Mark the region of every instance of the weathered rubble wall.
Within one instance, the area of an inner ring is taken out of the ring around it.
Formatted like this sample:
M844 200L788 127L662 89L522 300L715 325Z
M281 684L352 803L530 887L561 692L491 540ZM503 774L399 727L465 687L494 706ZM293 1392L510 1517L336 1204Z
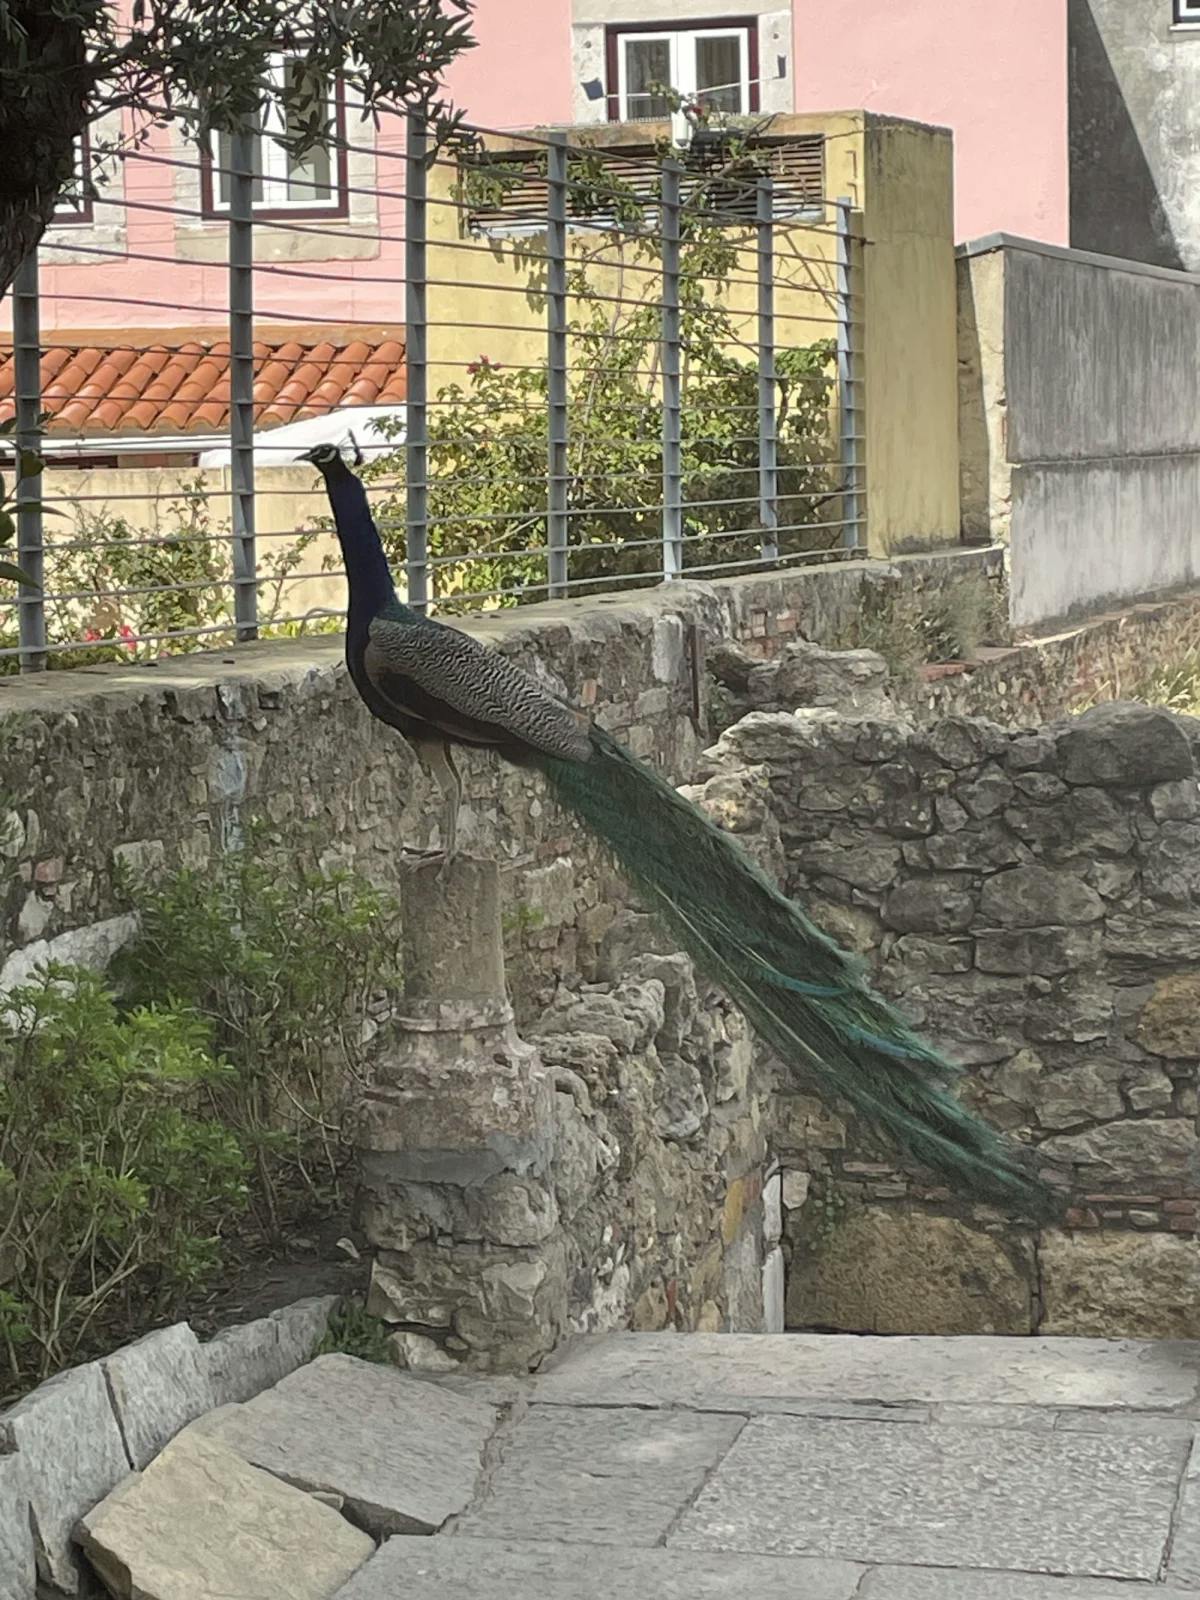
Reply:
M767 788L777 865L786 884L834 937L864 954L879 985L967 1069L965 1093L985 1114L1074 1175L1066 1225L1034 1233L930 1183L879 1146L852 1116L800 1092L780 1095L770 1138L784 1169L788 1325L891 1332L985 1332L1198 1337L1200 1329L1200 1247L1197 1243L1197 1070L1200 1063L1200 721L1136 705L1112 704L1033 733L953 716L919 730L895 718L753 712L725 734L710 761L706 791L748 835L761 833L761 814L742 814L728 799L757 772Z

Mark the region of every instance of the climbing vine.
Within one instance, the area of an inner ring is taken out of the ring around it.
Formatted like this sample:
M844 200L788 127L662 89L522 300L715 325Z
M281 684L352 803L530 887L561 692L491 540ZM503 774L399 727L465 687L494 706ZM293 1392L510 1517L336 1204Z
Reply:
M661 570L662 497L661 322L656 192L632 188L596 153L583 153L568 163L568 211L583 225L570 234L567 500L571 580L578 594L613 578L655 582ZM429 551L436 568L435 591L443 601L497 598L503 605L546 598L546 477L549 436L549 377L546 364L510 365L484 352L433 397L429 435ZM682 475L687 568L699 572L717 563L753 562L760 555L758 506L757 351L731 303L731 279L746 276L744 211L731 227L729 202L759 170L745 151L731 150L717 172L688 183L681 221ZM777 351L778 517L785 552L826 548L840 542L831 507L840 489L828 439L834 344L825 340ZM367 473L387 485L376 513L391 560L400 565L406 556L402 453L377 458ZM516 185L529 182L531 165L494 162L465 167L458 198L465 208L495 208ZM545 260L538 248L517 246L532 284L529 302L544 314Z

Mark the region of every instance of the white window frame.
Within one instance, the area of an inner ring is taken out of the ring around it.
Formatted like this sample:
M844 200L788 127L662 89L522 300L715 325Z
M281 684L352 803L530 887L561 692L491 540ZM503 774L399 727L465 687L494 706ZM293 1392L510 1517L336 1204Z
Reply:
M655 119L629 117L626 45L638 42L667 42L670 48L670 71L669 86L687 100L699 94L696 78L697 44L700 40L714 38L736 38L739 43L740 80L739 85L740 115L749 114L751 101L750 24L705 26L701 25L653 30L623 30L615 28L618 81L617 94L619 121Z
M51 226L86 226L91 219L88 198L83 189L89 177L85 155L84 136L76 135L73 141L74 184L78 193L77 199L67 195L59 195L50 223Z
M1174 26L1185 28L1200 28L1200 0L1175 0L1174 13Z
M299 211L340 213L346 199L342 189L341 162L336 144L329 146L331 171L330 196L324 200L312 192L292 198L289 194L288 152L276 137L286 131L281 96L288 62L296 57L281 53L271 55L269 71L271 87L277 92L266 101L259 137L261 196L253 204L254 214ZM229 210L229 202L221 193L226 176L219 168L219 143L215 138L211 188L213 211L223 214ZM338 124L338 84L333 81L326 102L328 120L336 135Z

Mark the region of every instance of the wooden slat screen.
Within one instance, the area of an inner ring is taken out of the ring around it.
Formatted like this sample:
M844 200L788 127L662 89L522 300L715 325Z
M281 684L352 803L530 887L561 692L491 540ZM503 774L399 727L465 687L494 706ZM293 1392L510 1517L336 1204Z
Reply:
M536 231L546 224L547 193L545 151L475 153L461 161L467 227L476 233L497 230ZM650 145L598 151L585 169L587 189L580 188L581 170L572 160L568 213L577 224L613 225L615 212L603 200L607 183L624 193L627 188L651 224L657 211L660 153ZM782 218L822 209L824 202L824 136L806 135L787 139L759 140L752 146L757 163L775 178L775 214ZM721 179L722 156L693 150L683 185L685 201L703 185L713 220L733 224L753 221L756 213L755 177L738 173Z

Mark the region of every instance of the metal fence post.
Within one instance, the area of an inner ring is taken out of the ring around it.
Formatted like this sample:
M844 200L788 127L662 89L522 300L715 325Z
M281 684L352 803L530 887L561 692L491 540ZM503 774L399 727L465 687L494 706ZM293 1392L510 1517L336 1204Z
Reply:
M840 452L845 488L842 498L843 518L843 545L849 549L867 544L865 505L860 479L863 408L860 398L861 384L858 372L856 330L853 305L851 258L851 228L852 200L841 196L835 203L837 216L837 361L840 426Z
M37 672L47 669L47 640L43 592L44 566L44 540L40 477L21 477L19 464L21 451L39 451L41 435L40 327L38 254L35 246L18 267L13 280L13 342L16 409L14 442L17 459L17 562L38 587L17 586L19 662L21 672Z
M665 160L662 167L661 250L662 293L661 328L663 521L662 528L662 552L663 578L679 578L683 569L683 537L681 436L682 401L681 388L680 243L682 165L675 160Z
M764 559L773 561L780 554L775 531L778 526L778 475L777 394L774 294L775 280L774 257L773 183L770 175L764 174L757 179L756 236L757 256L758 422L759 468L758 481L761 552Z
M255 135L245 126L234 132L229 142L231 155L229 227L230 428L233 578L236 638L239 642L253 640L258 636L258 608L255 506L254 413L253 207Z
M548 151L547 305L548 471L548 505L547 528L549 598L556 598L568 593L569 543L568 492L568 349L567 326L567 199L568 151L565 133L553 133Z
M427 206L426 202L428 129L424 107L416 107L407 113L405 176L405 244L406 404L405 462L406 489L406 573L409 604L424 610L429 602L428 529Z

